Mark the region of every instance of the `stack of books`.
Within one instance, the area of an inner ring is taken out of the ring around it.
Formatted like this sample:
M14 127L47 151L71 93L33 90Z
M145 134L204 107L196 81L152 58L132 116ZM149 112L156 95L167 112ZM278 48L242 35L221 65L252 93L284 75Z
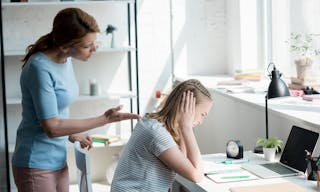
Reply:
M291 77L291 83L289 83L289 89L300 90L307 89L307 88L311 89L313 88L315 90L319 90L320 88L320 84L317 80L313 79L300 79L295 77Z
M262 78L262 73L260 72L246 72L244 73L238 73L234 74L234 79L237 80L245 80L256 81L260 81Z
M93 134L95 135L91 135L92 141L96 143L101 143L105 145L111 144L112 143L117 142L121 140L120 136L108 136L101 134Z

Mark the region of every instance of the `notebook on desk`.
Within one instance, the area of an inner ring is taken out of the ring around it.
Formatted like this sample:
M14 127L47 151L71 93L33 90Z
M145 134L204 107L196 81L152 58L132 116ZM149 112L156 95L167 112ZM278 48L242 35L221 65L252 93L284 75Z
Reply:
M241 167L256 175L262 178L270 178L277 177L292 176L302 174L306 171L307 165L305 158L306 153L305 150L307 150L312 153L316 145L319 134L315 132L295 126L293 126L288 137L287 141L280 159L280 162L272 162L261 164L245 164Z

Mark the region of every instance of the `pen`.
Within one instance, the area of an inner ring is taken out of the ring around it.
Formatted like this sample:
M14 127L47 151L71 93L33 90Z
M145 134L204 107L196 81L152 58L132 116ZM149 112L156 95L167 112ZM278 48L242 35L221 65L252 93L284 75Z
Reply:
M249 159L245 159L231 160L227 159L229 160L222 161L221 163L226 164L237 164L249 162Z
M235 176L224 176L220 178L222 179L241 179L248 178L251 176L247 175L239 175Z
M205 175L211 175L219 173L216 171L210 171L212 172L207 172L203 174Z

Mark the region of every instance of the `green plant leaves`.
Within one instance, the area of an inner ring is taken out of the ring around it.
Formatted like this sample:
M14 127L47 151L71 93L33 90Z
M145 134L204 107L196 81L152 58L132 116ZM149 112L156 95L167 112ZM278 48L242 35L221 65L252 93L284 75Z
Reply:
M293 52L301 56L315 56L320 55L320 48L316 47L317 44L313 41L317 40L315 39L320 37L320 34L314 34L296 33L291 33L289 39L285 41L289 46L290 53L291 52Z
M261 146L267 148L276 148L278 152L282 147L283 141L275 137L271 137L267 139L265 138L258 138L257 143L256 141L256 146Z

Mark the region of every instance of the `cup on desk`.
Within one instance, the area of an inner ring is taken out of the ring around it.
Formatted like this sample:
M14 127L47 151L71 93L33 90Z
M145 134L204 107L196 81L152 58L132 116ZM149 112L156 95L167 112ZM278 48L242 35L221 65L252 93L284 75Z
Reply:
M311 157L310 155L310 157L306 159L307 163L307 179L309 180L318 181L319 183L319 179L320 179L318 175L320 174L318 173L320 170L318 172L318 166L316 165L317 159L316 157Z

